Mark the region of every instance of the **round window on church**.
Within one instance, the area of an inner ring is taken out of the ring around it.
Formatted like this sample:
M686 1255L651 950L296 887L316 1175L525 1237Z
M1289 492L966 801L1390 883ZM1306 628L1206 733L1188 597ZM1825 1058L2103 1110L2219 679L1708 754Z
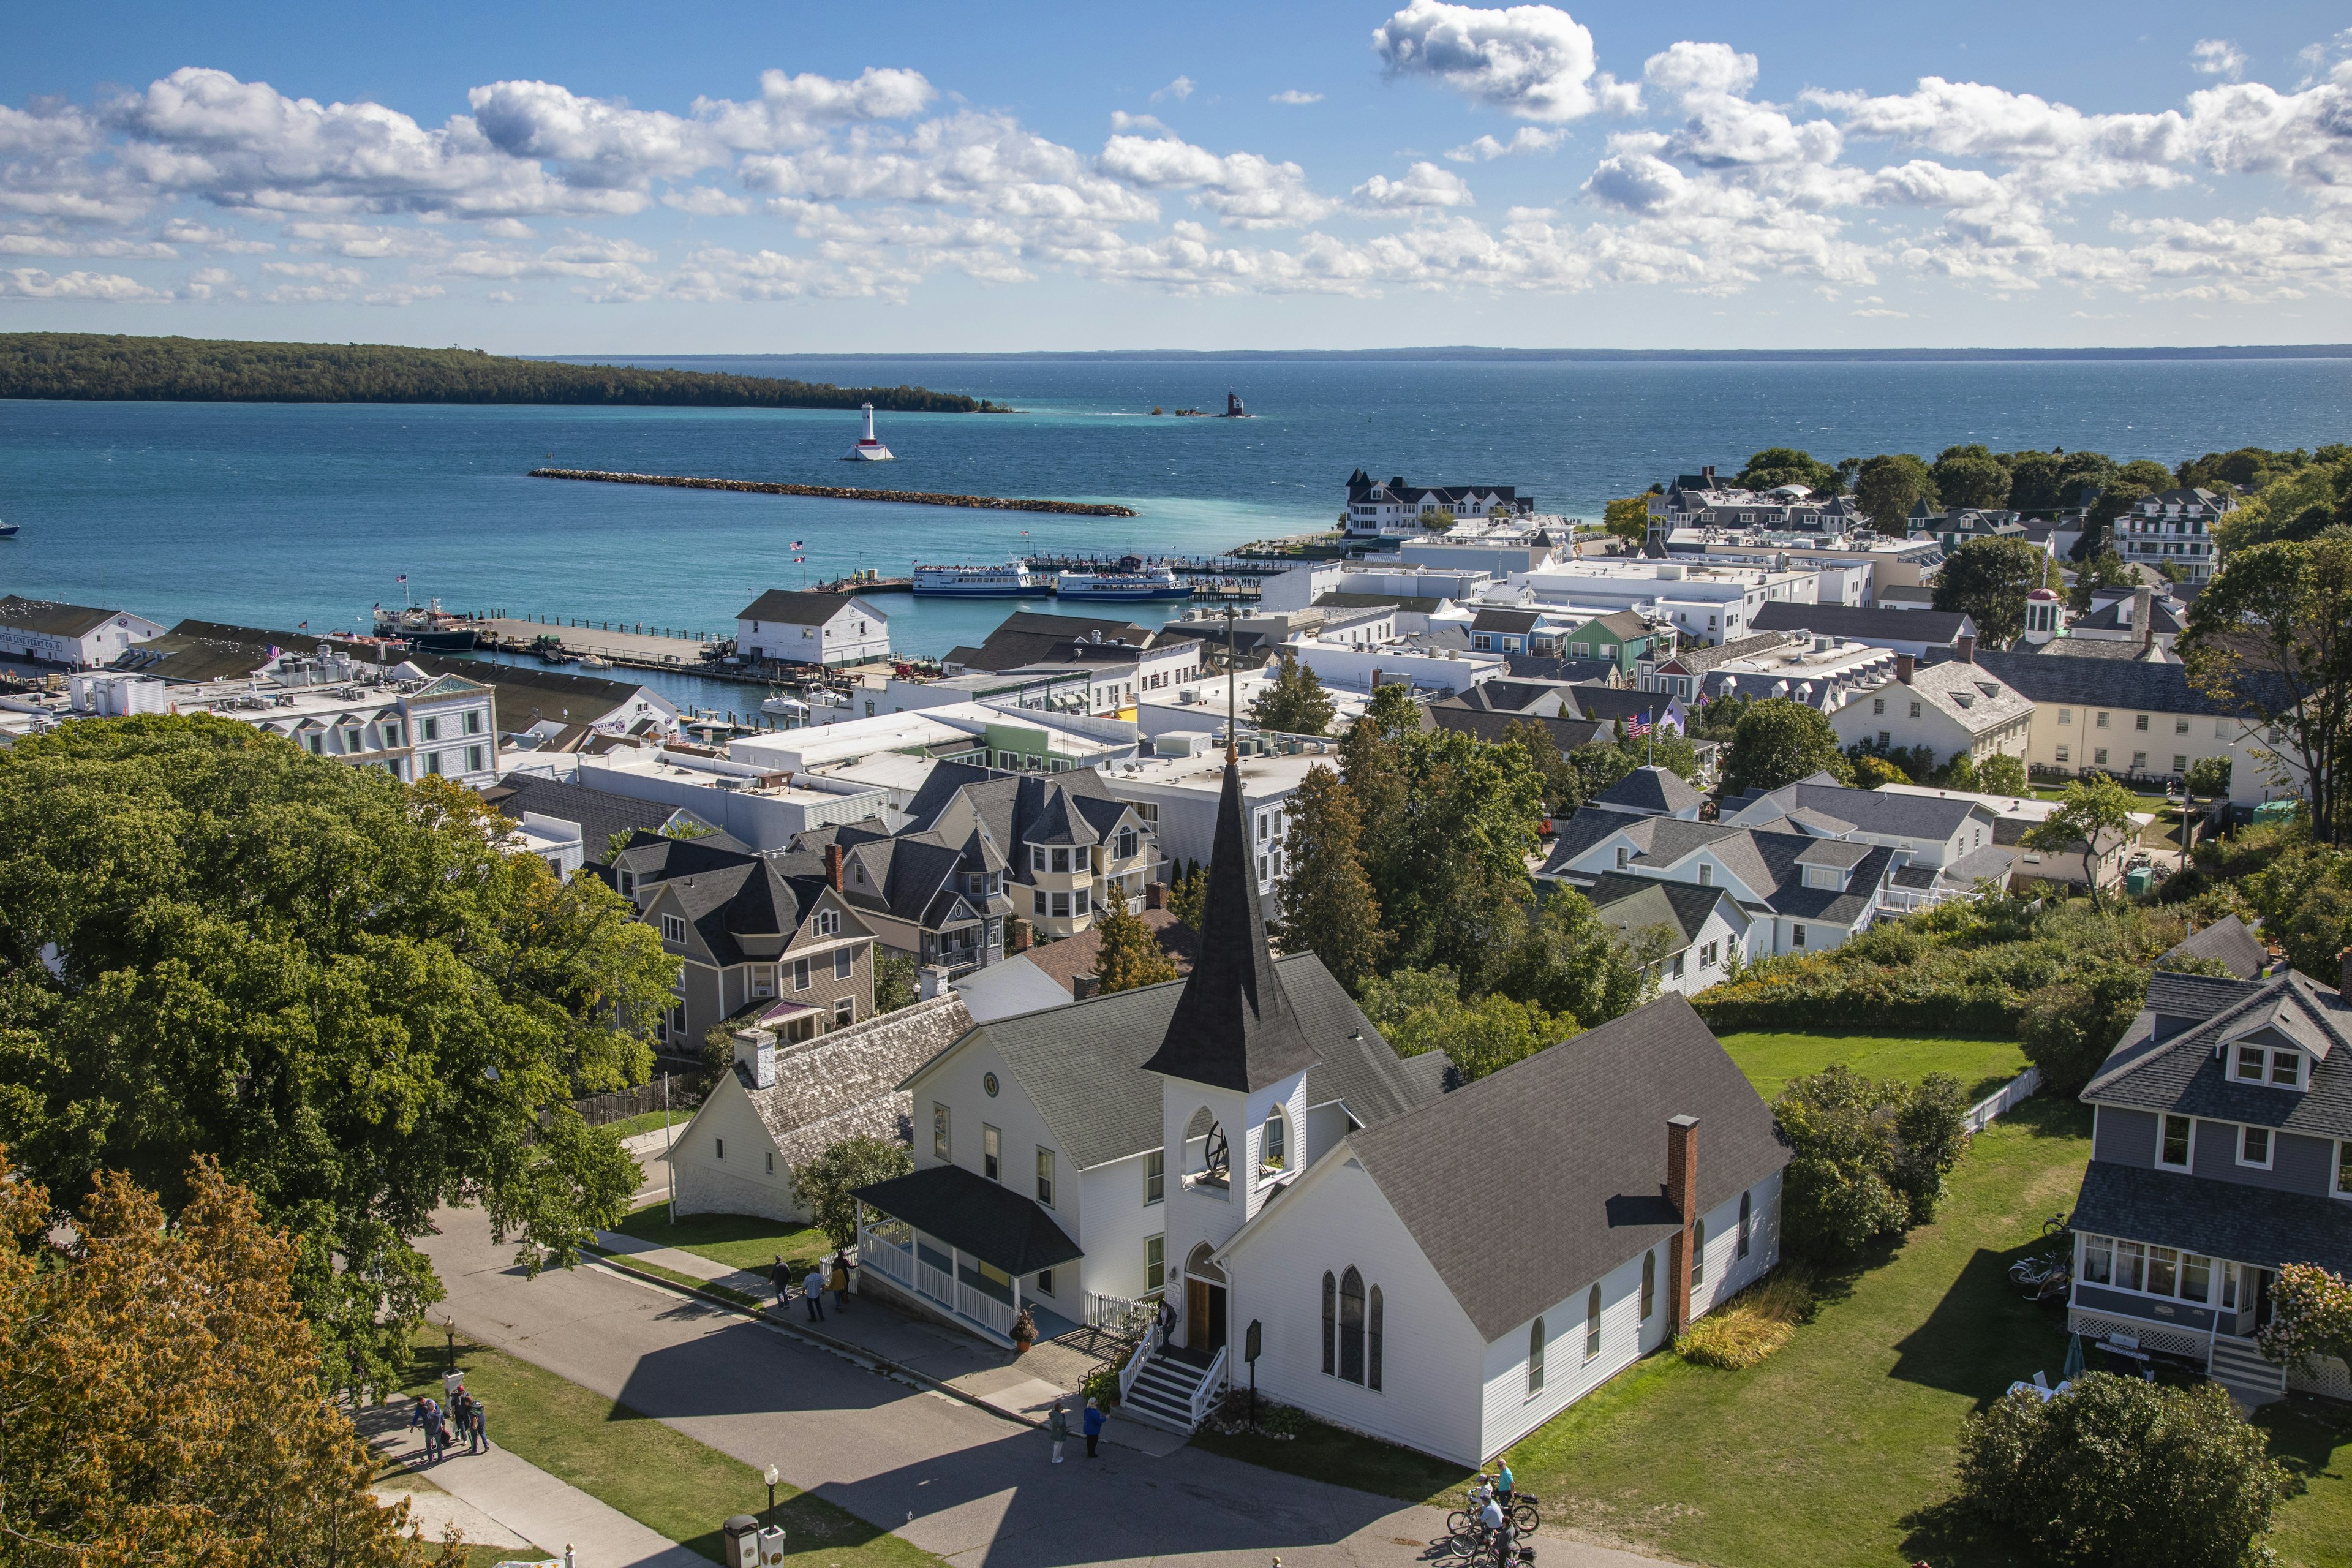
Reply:
M997 1097L999 1090L999 1082L995 1074L992 1072L983 1075L983 1088L986 1094L992 1098Z

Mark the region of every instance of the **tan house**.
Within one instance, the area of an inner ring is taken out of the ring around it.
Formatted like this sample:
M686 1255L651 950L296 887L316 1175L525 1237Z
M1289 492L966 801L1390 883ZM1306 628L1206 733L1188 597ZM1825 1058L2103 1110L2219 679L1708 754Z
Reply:
M612 860L615 884L639 906L641 920L657 930L665 950L683 961L675 1002L656 1026L656 1037L667 1055L698 1057L709 1030L724 1022L755 1021L790 1045L851 1026L871 1016L874 1005L873 932L827 875L838 871L837 858L752 855L721 836L677 840L640 831Z

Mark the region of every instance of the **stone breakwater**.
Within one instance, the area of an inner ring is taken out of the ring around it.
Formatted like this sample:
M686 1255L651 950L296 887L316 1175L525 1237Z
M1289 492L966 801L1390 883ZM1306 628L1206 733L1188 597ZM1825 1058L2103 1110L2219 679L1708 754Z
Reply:
M544 468L530 470L529 477L679 488L688 488L778 495L1099 517L1136 517L1136 510L1122 505L855 488Z

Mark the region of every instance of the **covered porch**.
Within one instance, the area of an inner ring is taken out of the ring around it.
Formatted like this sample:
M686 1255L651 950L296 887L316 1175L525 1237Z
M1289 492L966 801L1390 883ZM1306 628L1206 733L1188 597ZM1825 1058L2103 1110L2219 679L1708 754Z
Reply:
M1078 1326L1024 1292L1026 1281L1033 1291L1039 1275L1069 1268L1083 1258L1083 1251L1040 1205L961 1167L936 1165L857 1191L861 1267L913 1302L993 1343L1009 1348L1015 1320L1026 1306L1042 1338L1052 1338ZM1073 1268L1065 1291L1074 1291L1077 1281Z

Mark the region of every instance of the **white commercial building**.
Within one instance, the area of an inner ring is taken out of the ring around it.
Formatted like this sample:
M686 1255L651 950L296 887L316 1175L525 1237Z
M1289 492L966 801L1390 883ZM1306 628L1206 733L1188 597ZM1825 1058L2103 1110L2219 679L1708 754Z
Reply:
M1128 760L1100 770L1114 796L1129 804L1155 832L1172 879L1188 862L1210 863L1226 763L1222 750L1204 748L1197 753ZM1336 748L1309 743L1311 749L1294 753L1244 756L1237 764L1265 916L1276 919L1280 886L1286 878L1286 805L1314 766L1338 770Z
M808 828L878 819L887 832L896 830L887 794L879 788L850 780L767 770L702 746L674 743L657 748L626 747L580 755L574 779L582 785L606 793L680 807L757 852L782 851Z
M1750 621L1765 605L1774 603L1818 603L1822 573L1810 567L1719 565L1693 561L1604 559L1561 562L1510 579L1514 594L1487 593L1485 601L1527 607L1551 605L1608 611L1633 609L1674 626L1684 645L1709 646L1745 635Z
M29 663L77 670L97 668L112 661L130 647L161 635L164 628L159 624L121 611L30 599L11 595L0 598L0 660L22 659Z
M738 614L737 655L747 660L803 665L846 666L887 659L890 652L887 616L859 597L835 593L770 590Z

